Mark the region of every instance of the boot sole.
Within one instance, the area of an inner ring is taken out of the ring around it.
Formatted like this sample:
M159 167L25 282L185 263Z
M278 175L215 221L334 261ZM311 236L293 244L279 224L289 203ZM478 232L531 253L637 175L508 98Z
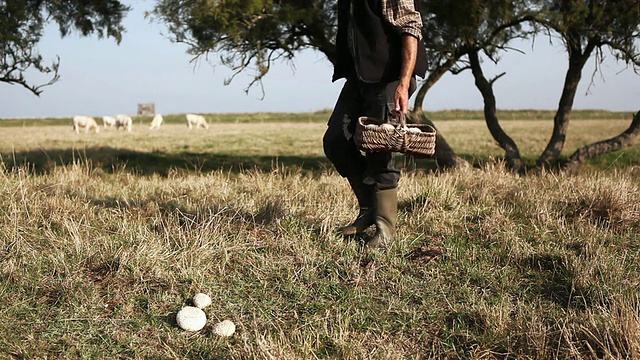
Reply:
M373 222L372 224L364 228L359 229L358 227L352 225L339 229L339 233L340 233L345 236L350 236L355 235L362 234L370 227L374 225Z

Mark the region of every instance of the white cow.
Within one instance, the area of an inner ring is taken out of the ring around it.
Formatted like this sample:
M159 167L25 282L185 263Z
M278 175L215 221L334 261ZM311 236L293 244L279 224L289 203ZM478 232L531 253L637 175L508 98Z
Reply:
M125 128L127 131L131 132L132 128L132 119L129 115L118 114L116 117L115 126L117 130L121 127Z
M103 125L105 129L108 127L112 128L114 127L116 122L116 118L111 116L104 116L102 117L103 123Z
M192 129L193 125L197 128L203 127L202 128L208 129L208 124L204 116L193 114L186 114L187 123L189 129Z
M159 129L163 121L163 116L160 114L156 114L153 118L150 125L150 129Z
M73 116L73 129L76 133L80 133L80 128L84 128L84 132L87 133L92 129L95 133L99 133L100 129L97 123L93 117L85 116Z

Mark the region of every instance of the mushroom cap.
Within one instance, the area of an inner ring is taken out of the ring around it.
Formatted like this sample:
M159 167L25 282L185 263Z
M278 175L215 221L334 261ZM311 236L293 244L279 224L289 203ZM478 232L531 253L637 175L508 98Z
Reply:
M235 325L232 321L228 320L225 320L215 325L214 330L215 334L224 337L232 336L236 329Z
M198 331L202 329L205 325L207 320L205 312L197 307L187 306L181 309L177 314L176 319L178 326L183 329L189 331Z
M195 294L192 300L195 307L202 309L211 304L212 302L211 298L207 295L203 293L199 293Z

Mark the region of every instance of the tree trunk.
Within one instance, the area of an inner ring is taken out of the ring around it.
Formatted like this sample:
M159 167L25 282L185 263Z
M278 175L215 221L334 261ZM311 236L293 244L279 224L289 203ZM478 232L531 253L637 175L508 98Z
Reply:
M438 166L444 168L468 168L472 166L468 161L463 158L459 157L451 147L431 120L427 118L423 111L415 112L409 114L409 120L410 120L416 123L427 124L431 126L436 130L435 159Z
M633 140L640 132L640 110L635 115L629 127L622 133L612 138L598 142L582 147L575 152L565 161L561 164L560 169L568 173L574 173L581 164L588 160L604 154L613 152L630 146Z
M430 89L446 72L450 70L453 65L459 60L460 56L454 58L450 58L445 62L429 73L428 77L421 85L416 94L416 97L414 103L414 112L422 112L424 99L427 93Z
M432 121L425 116L422 106L425 97L429 89L459 60L460 56L457 57L448 59L445 63L437 67L434 71L430 72L428 77L418 90L414 104L414 108L411 118L416 123L427 124L436 129L436 136L435 159L438 166L445 168L456 168L471 167L470 163L464 159L456 155L455 151L451 147Z
M471 50L468 54L473 75L475 80L475 84L482 95L484 102L484 112L485 120L489 130L495 141L497 141L500 147L505 150L505 159L510 170L520 174L525 172L525 167L515 141L507 135L500 125L496 113L496 101L491 82L486 79L481 68L477 50Z
M569 58L569 66L566 73L564 85L559 104L558 109L554 118L554 126L552 135L544 151L540 156L537 162L537 168L552 168L556 166L563 148L565 141L573 104L584 66L595 46L592 42L588 43L583 54L579 38L575 39L568 38L567 42Z

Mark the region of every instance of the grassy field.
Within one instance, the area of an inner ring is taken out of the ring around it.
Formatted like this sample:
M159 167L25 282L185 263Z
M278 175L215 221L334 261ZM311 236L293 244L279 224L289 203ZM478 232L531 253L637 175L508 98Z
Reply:
M640 164L639 145L590 163L576 176L549 174L533 177L516 177L504 171L498 159L501 154L482 122L455 111L433 120L457 152L483 166L462 171L437 172L432 160L413 162L398 156L403 172L399 194L398 238L385 250L363 251L361 239L336 236L335 228L350 221L358 209L345 181L336 174L322 154L321 139L327 114L267 114L219 115L208 130L187 130L178 115L158 131L147 130L148 122L138 118L131 133L106 129L98 134L74 134L68 120L0 120L0 216L0 317L0 358L122 359L425 359L640 359ZM628 126L630 118L603 115L571 123L566 154L587 143L615 135ZM521 119L515 115L503 124L527 159L535 159L550 135L551 122ZM201 332L185 332L176 325L175 316L197 291L211 295L214 304L205 309L209 322ZM212 325L225 319L233 320L238 329L230 339L215 336Z
M311 122L322 123L326 122L330 114L330 110L323 110L312 113L223 113L203 114L209 123L307 123ZM547 110L499 110L496 115L501 121L520 120L552 120L556 112ZM0 127L19 127L52 125L59 126L70 126L72 118L24 118L20 119L0 119ZM446 110L434 112L425 112L426 116L434 121L467 120L479 120L484 121L484 115L482 111L474 110ZM571 117L575 120L629 120L633 117L632 113L606 111L600 110L573 110ZM186 125L184 114L164 114L164 124ZM152 116L133 116L134 124L139 125L147 125L151 122ZM95 116L96 121L100 124L102 123L100 116Z
M330 167L322 152L321 139L329 113L318 112L305 114L207 114L207 120L214 126L208 131L187 131L184 115L166 115L162 131L148 130L149 117L137 117L134 121L134 131L128 133L107 129L97 134L72 134L71 119L0 119L0 127L4 136L0 136L0 154L6 164L26 164L40 172L57 165L68 164L80 159L90 162L92 166L108 172L125 166L141 174L161 173L165 175L170 169L211 171L219 169L233 170L258 168L267 172L276 160L285 166L295 165L311 172ZM478 111L443 111L428 114L457 153L471 161L481 163L501 157L504 153L493 140L484 122L477 120L483 114ZM508 120L502 121L503 128L517 142L524 160L533 164L546 145L552 130L553 111L504 111L499 114ZM617 135L629 125L631 114L599 111L577 111L573 116L582 120L574 120L571 124L564 152L566 157L581 146ZM584 166L582 170L616 168L640 165L640 146L601 157ZM430 160L418 161L418 168L433 169L436 165ZM535 121L524 118L526 116L546 121ZM400 164L405 160L400 156Z

